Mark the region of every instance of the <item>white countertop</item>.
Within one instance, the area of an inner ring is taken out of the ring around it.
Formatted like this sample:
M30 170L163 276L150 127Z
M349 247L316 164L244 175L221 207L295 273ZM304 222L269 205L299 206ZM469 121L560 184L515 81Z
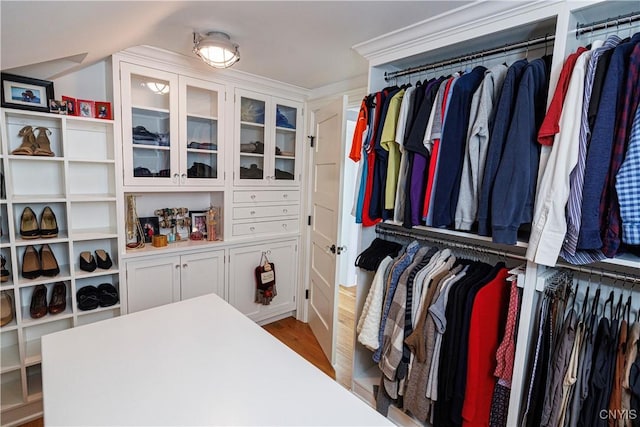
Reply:
M393 425L392 423L217 296L212 294L47 335L42 338L42 364L45 425L249 425L254 426L327 425Z

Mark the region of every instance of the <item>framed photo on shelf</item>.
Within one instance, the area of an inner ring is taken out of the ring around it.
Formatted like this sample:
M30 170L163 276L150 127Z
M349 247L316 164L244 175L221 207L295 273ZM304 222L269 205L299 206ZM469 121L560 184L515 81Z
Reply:
M53 82L44 80L36 79L4 73L0 74L2 86L1 95L1 103L2 107L21 109L44 112L49 112L49 100L54 98Z
M200 232L203 236L207 236L206 221L206 212L202 211L190 211L191 221L191 232Z
M81 117L87 117L91 118L95 117L95 105L94 101L86 100L82 100L78 99L77 102L78 115Z
M160 234L160 230L158 217L140 217L139 221L144 234L143 235L145 243L151 243L154 235Z
M96 101L95 104L95 117L97 118L111 120L112 118L112 114L111 103L109 102L102 102Z
M76 116L78 115L77 106L77 100L74 98L66 96L62 96L62 101L66 101L67 111L67 115Z
M66 101L55 100L51 99L50 101L49 99L49 106L50 106L49 110L51 113L67 115L67 106Z

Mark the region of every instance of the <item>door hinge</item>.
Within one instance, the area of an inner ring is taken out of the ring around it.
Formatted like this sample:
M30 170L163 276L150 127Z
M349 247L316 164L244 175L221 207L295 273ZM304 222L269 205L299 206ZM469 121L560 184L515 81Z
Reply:
M312 222L312 216L308 216L308 226L311 226Z
M307 299L307 301L310 297L310 291L311 290L307 289L305 291L305 299Z
M308 139L310 140L310 147L314 148L315 136L310 135L309 137L308 135Z

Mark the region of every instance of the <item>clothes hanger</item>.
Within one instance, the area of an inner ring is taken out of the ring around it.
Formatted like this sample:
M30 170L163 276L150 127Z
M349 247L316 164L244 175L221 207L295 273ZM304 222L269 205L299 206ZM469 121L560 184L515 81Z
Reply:
M609 320L614 319L613 305L614 303L614 290L610 291L609 297L605 301L603 308L603 312L602 313L603 317L606 317L606 309L607 305L610 305L610 315Z

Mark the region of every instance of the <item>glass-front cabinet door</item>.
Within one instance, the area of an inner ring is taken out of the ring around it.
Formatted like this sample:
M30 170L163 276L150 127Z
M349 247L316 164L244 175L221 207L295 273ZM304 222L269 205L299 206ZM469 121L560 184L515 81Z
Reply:
M236 121L238 128L236 143L236 169L234 175L235 184L254 185L297 185L300 181L300 161L299 157L302 119L302 104L294 101L286 100L252 92L237 90L236 95Z
M180 76L180 146L180 180L181 184L200 186L223 183L224 177L223 165L222 128L224 123L223 116L224 109L222 103L224 92L224 86L202 80Z
M178 117L178 80L177 75L124 62L121 66L121 81L123 115L122 119L123 135L124 184L129 185L158 186L179 185L180 177L178 158L179 145L177 136Z
M299 127L302 122L302 109L300 105L286 100L274 99L273 107L275 110L275 138L273 151L274 159L274 168L272 178L272 183L285 184L292 184L299 181L300 172L298 154L300 142L300 131Z
M267 136L266 119L268 97L257 94L250 94L246 95L242 91L239 98L235 100L239 103L239 147L238 168L235 175L236 180L248 181L256 183L265 181L268 174L264 171L268 164L265 157L265 146L268 145Z

